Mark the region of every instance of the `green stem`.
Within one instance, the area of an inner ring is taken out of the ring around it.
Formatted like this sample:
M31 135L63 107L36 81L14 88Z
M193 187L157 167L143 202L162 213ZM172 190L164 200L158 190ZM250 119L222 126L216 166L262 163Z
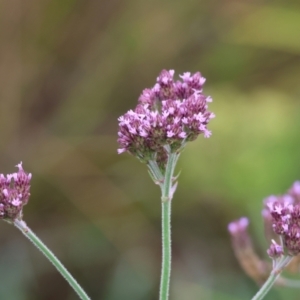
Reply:
M171 201L162 202L162 267L161 271L160 292L160 300L167 300L169 295L170 276L171 272L171 223L170 225L171 219Z
M23 220L19 220L17 219L15 220L14 221L14 225L33 243L45 256L55 267L58 271L63 276L78 295L81 299L86 300L90 300L90 299L85 292L77 282L68 271L56 257L47 247L30 229Z
M267 294L278 278L279 278L282 271L289 263L293 258L294 257L288 256L284 256L276 265L274 269L272 271L269 277L257 293L252 299L253 300L260 300L264 298L266 294Z
M173 175L178 158L180 154L173 153L169 153L169 155L162 187L162 265L161 274L160 289L159 300L167 300L169 296L169 292L171 269L171 204L174 191L173 182Z

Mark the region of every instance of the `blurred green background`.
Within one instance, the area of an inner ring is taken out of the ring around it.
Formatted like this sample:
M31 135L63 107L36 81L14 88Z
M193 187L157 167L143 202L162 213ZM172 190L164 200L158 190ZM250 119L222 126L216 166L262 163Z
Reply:
M162 69L175 69L177 76L185 71L200 72L208 79L203 92L215 99L210 108L217 116L208 127L214 132L210 139L200 138L187 146L180 159L178 168L181 172L178 188L173 201L173 264L171 286L171 300L216 299L225 300L250 299L257 290L256 284L244 274L233 254L227 228L228 222L241 216L250 216L252 236L262 258L269 243L264 239L261 215L262 199L266 196L285 192L300 175L300 83L300 1L227 0L145 1L104 0L100 1L76 0L0 0L0 164L2 174L17 170L13 167L22 160L25 170L33 174L30 203L24 209L24 220L64 263L93 299L115 300L124 299L156 300L158 295L161 254L160 217L160 192L148 176L146 167L128 154L117 155L117 118L136 105L137 99L143 89L154 85L156 77ZM73 292L53 267L14 227L2 222L0 232L0 299L78 299ZM274 288L266 299L299 299L299 291Z

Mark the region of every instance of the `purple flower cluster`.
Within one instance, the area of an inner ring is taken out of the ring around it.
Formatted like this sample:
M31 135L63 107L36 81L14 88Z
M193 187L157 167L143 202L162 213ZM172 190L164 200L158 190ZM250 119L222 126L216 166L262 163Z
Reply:
M187 141L191 141L196 139L198 135L203 133L204 137L208 137L212 134L207 128L207 124L215 115L207 110L208 104L213 99L202 94L202 88L205 80L199 72L192 75L188 72L179 77L183 80L173 81L174 71L163 70L157 78L157 82L153 88L144 90L139 98L139 102L135 109L129 111L118 119L119 123L118 140L119 145L118 154L127 151L145 162L152 159L163 162L165 161L166 153L165 146L169 145L171 152L178 151Z
M22 167L22 163L17 164L18 172L11 174L4 175L0 173L0 219L4 219L10 221L14 220L22 217L22 209L24 205L28 202L30 194L30 182L32 175L25 173Z
M263 213L265 220L270 220L272 228L275 233L281 237L283 244L285 249L289 255L296 255L300 253L300 182L296 181L286 195L278 196L271 196L267 198L264 202L266 207ZM273 240L273 248L271 244L270 251L276 246L278 251L278 246Z

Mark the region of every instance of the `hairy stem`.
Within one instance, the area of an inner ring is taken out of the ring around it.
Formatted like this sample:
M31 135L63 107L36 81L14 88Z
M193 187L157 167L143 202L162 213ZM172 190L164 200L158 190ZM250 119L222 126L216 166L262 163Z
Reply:
M169 156L166 168L163 185L162 186L162 249L162 265L161 274L160 289L159 300L167 300L169 296L169 292L171 269L171 206L173 194L177 185L173 185L173 176L175 168L179 155L175 153L170 153Z
M170 225L171 219L171 200L166 202L162 202L162 268L161 272L160 291L160 300L164 300L168 299L169 293L170 278L171 270L171 223Z

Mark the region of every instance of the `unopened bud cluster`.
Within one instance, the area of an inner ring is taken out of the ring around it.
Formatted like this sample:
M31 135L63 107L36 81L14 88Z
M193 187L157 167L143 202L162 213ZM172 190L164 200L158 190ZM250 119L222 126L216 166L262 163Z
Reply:
M0 173L0 218L8 221L12 221L16 219L22 217L22 210L24 205L28 202L30 194L30 186L31 174L25 173L22 167L22 163L17 165L18 169L18 172L5 175Z
M231 236L232 240L233 249L236 256L240 264L245 272L249 276L259 284L264 282L268 274L269 269L267 264L262 260L258 256L255 251L248 231L249 221L247 217L243 217L239 219L232 222L228 225L228 230Z
M208 137L212 134L207 128L207 124L215 115L207 110L208 106L208 102L212 101L211 97L204 96L202 90L205 80L199 72L192 75L188 72L180 76L182 80L174 81L174 71L163 70L157 78L157 82L154 87L143 91L139 98L139 102L135 109L129 111L118 119L119 123L118 142L120 146L118 150L119 154L127 151L137 157L142 161L146 162L150 160L156 160L161 166L165 163L167 156L165 145L168 145L171 152L178 151L185 143L196 139L198 135L203 133L204 137Z
M247 217L243 217L241 218L230 223L229 223L228 227L228 231L229 231L232 237L232 240L235 245L235 249L245 249L248 247L252 247L249 235L247 230L249 225L249 221Z

